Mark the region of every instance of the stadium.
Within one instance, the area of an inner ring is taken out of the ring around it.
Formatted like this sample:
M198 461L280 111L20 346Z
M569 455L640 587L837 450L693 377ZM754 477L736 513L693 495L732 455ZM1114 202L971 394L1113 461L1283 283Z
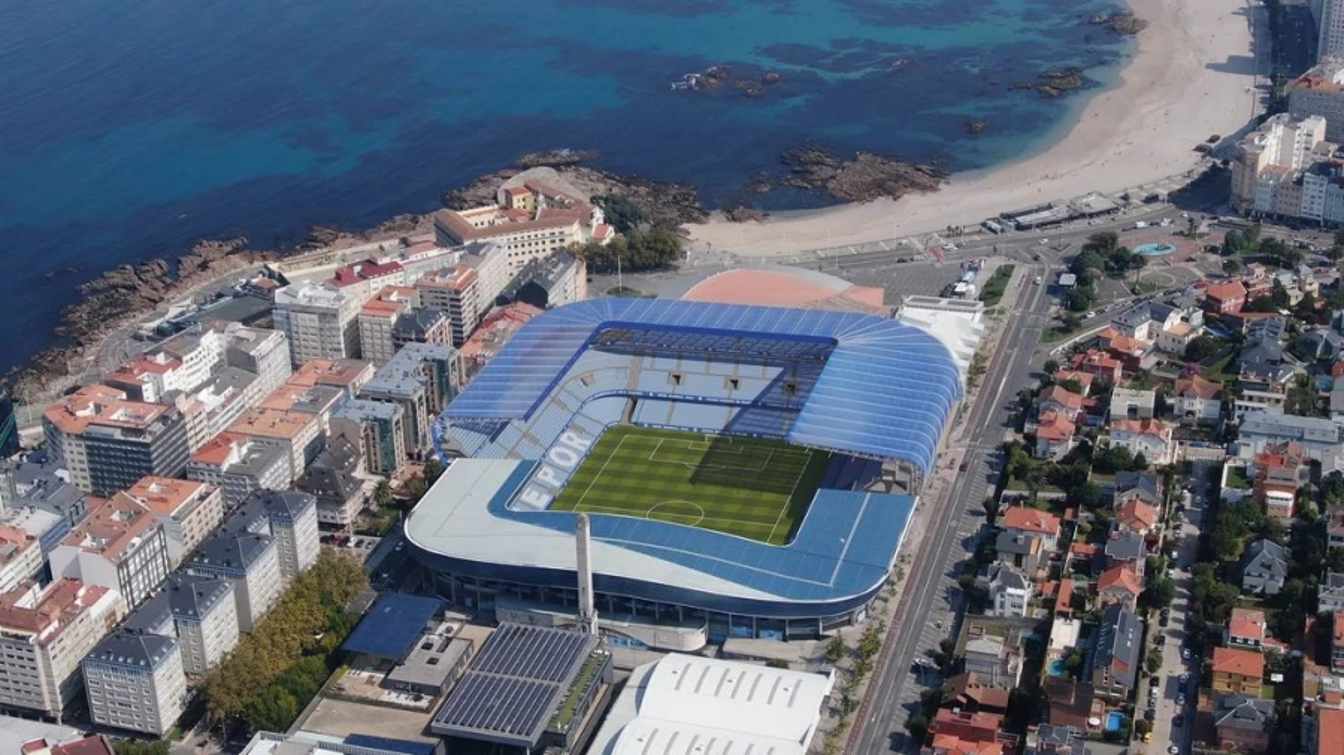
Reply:
M556 308L533 318L451 403L435 425L435 444L449 467L407 519L405 528L412 555L427 569L443 597L471 610L515 617L518 610L572 619L576 598L574 531L577 511L589 514L597 609L609 634L630 644L687 649L733 637L808 638L860 619L887 577L915 506L915 496L883 492L879 482L899 470L913 492L933 464L945 426L962 392L964 361L926 329L872 314L657 299L599 299Z

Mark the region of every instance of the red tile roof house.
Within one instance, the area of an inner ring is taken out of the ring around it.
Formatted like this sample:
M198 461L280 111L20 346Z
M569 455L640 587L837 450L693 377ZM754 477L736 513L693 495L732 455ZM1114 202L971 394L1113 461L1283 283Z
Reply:
M1225 643L1229 646L1236 646L1259 650L1263 646L1266 635L1266 618L1263 611L1257 609L1241 608L1233 608L1229 623L1224 636Z
M1061 384L1067 382L1076 382L1081 391L1082 395L1086 396L1090 394L1091 389L1095 376L1087 372L1074 370L1062 369L1055 373L1054 377L1056 384Z
M1116 512L1116 521L1120 526L1146 536L1155 526L1159 518L1158 510L1153 506L1135 497L1128 497L1119 507Z
M1048 512L1024 506L1011 506L1000 513L998 524L1001 529L1015 532L1035 534L1041 538L1043 546L1049 551L1054 551L1058 546L1058 539L1061 527L1061 520Z
M1174 392L1168 400L1178 419L1188 422L1201 423L1217 423L1221 418L1222 403L1220 397L1223 388L1222 384L1207 380L1197 374L1187 378L1176 380Z
M1238 280L1225 283L1211 285L1205 289L1205 308L1209 311L1219 314L1234 314L1239 312L1246 302L1247 291L1244 285Z
M1052 410L1041 413L1035 432L1036 442L1033 450L1035 458L1048 459L1059 459L1066 455L1073 448L1076 434L1076 426L1074 422Z
M1076 355L1072 362L1072 368L1077 371L1085 372L1091 374L1096 378L1115 384L1121 381L1123 373L1123 366L1120 361L1107 353L1096 349L1090 349L1084 353Z
M998 740L998 733L1002 725L1003 716L998 714L961 712L946 708L938 709L930 728L931 733L952 735L966 741L975 742L994 742Z
M1109 568L1103 572L1097 583L1099 604L1103 606L1114 604L1119 604L1130 610L1135 610L1138 597L1142 590L1141 581L1132 567L1126 564L1122 564Z
M1057 384L1042 393L1039 400L1040 413L1043 414L1048 411L1054 411L1059 415L1075 422L1084 405L1084 396L1070 391Z

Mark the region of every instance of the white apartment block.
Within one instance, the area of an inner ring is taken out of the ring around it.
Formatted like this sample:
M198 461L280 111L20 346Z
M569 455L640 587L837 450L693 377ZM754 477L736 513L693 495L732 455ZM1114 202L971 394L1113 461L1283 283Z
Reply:
M363 302L354 292L331 285L306 282L282 287L276 291L273 318L276 328L284 332L288 339L292 364L298 365L313 359L340 359L359 356L359 335L357 318Z
M395 355L396 349L393 334L397 320L401 315L410 312L415 305L416 288L387 286L366 302L360 310L358 321L362 357L379 368Z
M230 523L226 523L203 542L200 548L184 565L185 573L196 576L223 578L230 581L234 593L237 620L241 631L251 631L282 595L283 587L277 545L271 537L236 528Z
M129 607L134 608L153 593L167 576L170 569L167 542L163 527L149 511L124 493L118 493L93 510L83 522L72 530L50 554L49 561L53 577L79 579L86 583L119 590Z
M1344 56L1344 0L1319 0L1319 12L1317 16L1319 37L1318 41L1317 60L1322 61L1330 57Z
M159 736L167 732L182 714L188 696L182 658L175 638L129 630L120 630L108 636L83 660L83 674L90 712L96 724Z
M323 416L300 411L265 408L258 407L247 411L228 428L229 433L263 442L269 442L284 449L289 459L289 479L285 482L284 487L301 476L308 462L319 453L324 441Z
M483 311L480 296L479 276L475 268L464 265L425 275L416 282L415 286L422 307L447 312L452 330L452 345L459 348L475 328Z
M202 676L219 663L236 645L240 636L236 602L232 584L228 579L196 576L186 574L174 574L163 590L168 598L185 673L196 676Z
M225 507L221 489L202 482L150 476L142 479L126 491L127 495L151 513L163 527L167 542L170 567L175 569L187 554L194 550L204 538L223 521Z
M42 715L59 719L81 690L80 664L83 659L126 613L127 607L117 590L84 584L76 580L58 579L45 589L29 588L0 594L0 705L34 711Z
M1328 177L1332 172L1323 163L1335 152L1335 144L1325 141L1326 120L1319 116L1297 118L1287 114L1280 114L1270 118L1241 141L1232 171L1232 204L1240 213L1323 218L1328 200ZM1305 180L1307 173L1315 173L1320 179Z
M309 568L318 558L320 547L316 498L308 493L296 491L259 491L251 496L231 517L231 521L237 521L250 532L268 536L275 541L282 581L287 584Z
M281 490L290 484L290 455L281 444L226 432L217 436L194 454L187 465L186 476L190 479L210 484L221 489L225 506L231 508L238 506L253 490L266 489Z
M21 583L32 578L42 570L45 560L39 538L21 528L7 525L0 525L0 593L5 593L15 588Z

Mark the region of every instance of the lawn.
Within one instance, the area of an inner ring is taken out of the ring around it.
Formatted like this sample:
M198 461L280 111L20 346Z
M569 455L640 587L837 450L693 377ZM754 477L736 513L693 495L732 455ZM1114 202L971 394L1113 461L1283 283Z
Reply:
M998 267L985 285L980 297L987 307L996 305L1004 293L1016 266L1008 263Z
M627 515L711 529L776 545L787 543L803 517L830 459L827 453L789 445L779 441L617 425L606 431L551 507L555 510Z

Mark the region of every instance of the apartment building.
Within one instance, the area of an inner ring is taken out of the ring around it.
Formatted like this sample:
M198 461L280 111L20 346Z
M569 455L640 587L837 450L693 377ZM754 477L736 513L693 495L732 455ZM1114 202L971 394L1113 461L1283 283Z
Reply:
M238 624L241 631L251 631L281 596L283 589L277 546L271 536L255 533L234 525L231 519L209 536L184 564L183 573L193 576L228 580L232 587Z
M44 411L43 428L49 451L68 470L72 483L84 491L104 496L126 488L145 475L176 476L184 469L190 454L185 419L179 409L164 405L130 401L124 392L103 385L91 385L81 389Z
M361 389L359 398L397 404L403 409L403 427L407 452L417 458L430 449L431 427L434 420L456 394L461 382L461 367L457 351L451 347L431 344L408 344L399 351L396 356L378 371L374 378Z
M324 385L306 386L290 383L286 383L274 391L261 402L260 408L313 415L318 419L320 432L324 435L329 432L329 418L335 407L346 399L344 392L337 387Z
M169 577L162 590L143 604L124 624L125 628L175 638L181 655L184 673L193 676L203 676L237 645L240 634L232 584L227 579L194 575L178 572Z
M174 637L123 629L106 636L83 661L83 673L89 708L94 722L100 725L161 736L171 729L185 707L187 692L182 659Z
M476 269L466 265L460 265L454 268L424 275L414 284L421 304L425 308L446 312L451 330L451 346L461 347L478 323L482 312L489 309L490 301L481 302L479 280Z
M313 495L299 491L276 491L265 490L254 492L230 517L230 522L247 531L267 536L275 541L282 581L287 585L316 562L320 549L316 500Z
M392 340L395 351L411 343L419 343L451 346L453 339L453 329L448 315L442 310L420 307L402 314L398 317L392 331Z
M1243 648L1215 647L1211 665L1213 675L1211 684L1214 691L1218 693L1235 693L1258 696L1260 693L1264 670L1264 658L1260 650L1250 650Z
M1232 169L1232 207L1246 215L1306 218L1318 221L1341 222L1344 216L1332 217L1336 209L1344 209L1344 188L1337 179L1338 167L1329 162L1337 148L1334 143L1326 141L1326 120L1317 115L1299 118L1285 113L1270 117L1259 128L1242 139Z
M9 592L21 583L33 578L42 570L45 560L42 548L38 537L18 527L0 524L0 593Z
M1289 113L1293 118L1304 119L1314 116L1322 117L1326 123L1325 140L1336 143L1344 142L1344 58L1322 59L1318 64L1304 73L1287 86Z
M1319 0L1312 3L1313 7L1319 7L1318 12L1314 14L1318 23L1318 40L1317 57L1318 61L1323 61L1328 58L1344 56L1344 0Z
M370 258L348 264L337 269L327 282L331 286L357 298L362 305L386 286L407 286L409 274L399 261L393 260L382 261Z
M1095 642L1089 658L1089 676L1097 696L1115 702L1125 701L1136 684L1141 661L1143 622L1135 613L1118 604L1112 604L1103 610L1102 618Z
M278 445L286 451L289 459L289 478L286 485L301 476L305 467L321 450L325 442L322 418L318 415L301 411L272 409L257 407L247 411L227 429L232 434Z
M398 319L413 310L416 305L416 289L402 286L385 286L362 306L358 318L361 352L363 358L372 362L376 367L380 367L392 358L396 351L393 335Z
M221 488L203 482L150 476L142 479L126 491L126 495L133 499L151 513L163 528L167 543L170 567L175 569L181 562L223 519L225 508Z
M409 459L406 445L405 414L401 404L380 401L356 399L347 401L335 410L331 422L332 436L344 438L357 448L362 455L364 468L371 474L390 476Z
M542 309L547 309L582 300L587 298L587 268L584 259L568 251L560 250L551 255L531 260L516 273L513 279L499 297L506 302L523 302Z
M166 577L171 568L166 535L158 519L133 498L124 493L119 493L93 509L86 520L72 530L50 556L49 561L53 577L79 579L87 584L116 589L121 593L128 607L133 608L154 592Z
M615 234L606 223L601 208L589 203L585 195L567 184L552 171L535 169L521 173L503 184L497 192L496 204L464 210L442 210L434 214L434 225L437 241L446 247L483 242L496 244L507 256L511 275L516 273L532 260L545 257L570 245L595 241L606 244Z
M329 441L327 447L308 468L296 484L298 489L315 497L317 505L317 515L319 526L349 530L366 500L363 482L354 475L362 465L362 456L357 446L344 437L334 435Z
M23 530L39 539L44 556L57 546L64 536L87 515L89 498L88 494L71 484L69 472L61 468L59 463L44 451L33 451L0 463L0 522Z
M287 335L292 363L297 366L314 359L339 359L359 357L358 315L363 302L354 289L348 290L328 284L305 282L282 287L276 291L273 318L276 328Z
M126 613L126 606L117 590L59 578L44 589L30 586L0 594L0 692L0 705L28 710L59 720L82 690L80 662Z
M305 362L287 382L292 385L310 386L323 385L335 387L343 391L348 397L353 398L361 387L374 377L376 370L372 363L366 360L354 359L328 360L318 359Z
M281 386L292 374L290 347L287 335L279 330L253 328L230 322L226 323L213 323L207 327L209 332L222 332L225 340L224 359L226 365L253 373L258 377L256 389L258 395L263 396Z
M251 399L252 403L285 381L290 372L288 339L281 331L254 328L231 322L218 322L203 326L198 326L169 338L112 372L105 381L109 385L123 391L134 400L153 403L163 401L169 392L190 392L202 385L220 368L228 367L254 374L258 381Z
M187 478L220 488L225 508L232 509L243 501L252 491L262 489L284 489L290 482L290 455L281 444L226 432L219 435L196 452L188 463L185 474Z
M224 366L216 369L206 381L191 391L184 393L173 391L164 394L163 403L176 407L184 416L189 451L194 452L226 428L246 410L260 401L262 395L256 388L259 379L255 374L236 368Z

